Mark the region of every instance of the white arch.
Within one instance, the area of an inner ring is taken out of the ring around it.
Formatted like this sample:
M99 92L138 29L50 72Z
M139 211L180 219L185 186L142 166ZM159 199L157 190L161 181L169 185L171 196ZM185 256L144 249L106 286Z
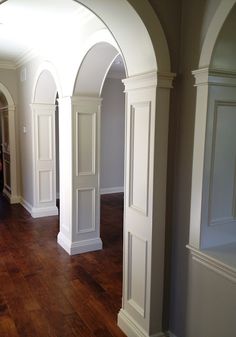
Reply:
M41 63L36 72L35 75L32 93L32 102L35 102L37 86L38 86L38 82L40 78L40 77L44 71L48 71L51 75L55 83L55 85L57 89L59 97L63 96L62 95L62 90L58 73L56 68L52 63L48 61L45 61ZM53 103L55 102L50 102Z
M131 0L104 0L97 1L91 0L74 0L82 4L95 13L105 24L108 28L119 45L119 47L122 51L127 67L128 76L131 76L158 70L162 72L166 72L170 71L170 57L167 42L163 30L159 21L150 4L144 0L139 1ZM135 61L132 55L136 55ZM142 52L140 52L140 47L142 48ZM122 18L122 22L121 24L120 18Z
M13 99L7 87L0 82L0 90L4 95L6 99L7 103L6 107L8 111L9 134L10 156L11 154L10 166L11 188L11 193L4 189L5 191L4 193L9 197L10 203L18 203L20 202L20 198L18 194L18 174L17 167L20 167L17 163L17 157L16 134L16 130L15 111L16 107Z
M199 63L199 68L204 68L209 66L210 64L213 51L218 35L229 13L236 2L236 0L222 0L218 7L214 16L211 22L204 40L200 56Z
M0 81L0 90L4 95L7 101L8 105L8 107L14 107L14 105L15 105L12 97L9 91L5 85L3 85Z

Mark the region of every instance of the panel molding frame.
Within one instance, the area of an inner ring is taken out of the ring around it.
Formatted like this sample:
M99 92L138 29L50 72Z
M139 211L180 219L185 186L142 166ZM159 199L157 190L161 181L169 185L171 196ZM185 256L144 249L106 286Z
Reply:
M234 216L230 217L221 218L218 220L212 220L212 201L211 203L212 198L213 190L212 192L213 186L213 171L215 160L216 141L217 121L218 107L228 107L226 106L235 107L236 109L236 100L215 100L214 103L213 124L212 138L210 165L210 177L209 181L208 210L208 226L216 226L221 224L225 224L229 222L232 222L236 220L236 172L235 170L234 181L234 193L232 203L232 215ZM235 168L236 166L236 157L235 159Z

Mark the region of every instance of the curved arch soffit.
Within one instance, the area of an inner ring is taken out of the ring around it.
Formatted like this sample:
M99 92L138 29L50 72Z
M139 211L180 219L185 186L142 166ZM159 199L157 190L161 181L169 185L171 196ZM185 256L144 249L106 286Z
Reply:
M42 75L46 72L50 73L52 79L55 85L55 91L58 92L59 97L62 97L62 89L60 83L58 74L53 64L49 62L43 62L39 67L36 72L35 77L33 88L32 97L32 102L35 103L37 99L37 91L40 85L40 82L42 78ZM53 97L48 99L51 101L45 103L49 103L53 104L55 103L55 99ZM43 103L41 102L37 102L38 103ZM54 96L57 94L55 93L56 94L52 96Z
M5 85L3 85L0 81L0 90L4 95L7 101L8 107L14 107L15 105L12 97L9 91Z
M101 19L113 36L119 47L126 63L128 76L132 76L153 71L168 72L170 71L170 57L167 43L164 32L156 15L150 4L145 0L140 1L132 0L127 1L125 0L101 0L97 1L91 0L73 0L85 6Z
M220 31L226 19L236 2L236 0L222 0L218 7L214 16L211 22L204 40L203 44L199 61L199 68L202 68L209 67L211 60L214 47L218 37Z
M87 53L84 58L82 62L79 70L77 76L74 88L74 95L85 96L100 97L104 81L112 63L119 53L116 47L106 42L101 42L94 45ZM93 79L91 82L91 78Z

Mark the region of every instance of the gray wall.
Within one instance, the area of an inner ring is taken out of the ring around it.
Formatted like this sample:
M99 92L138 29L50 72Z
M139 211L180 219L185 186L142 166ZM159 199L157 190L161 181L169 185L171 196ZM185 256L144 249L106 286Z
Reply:
M125 108L124 86L120 79L110 78L106 78L102 92L103 102L102 100L101 123L101 175L100 180L101 192L109 192L109 189L124 187L124 154Z

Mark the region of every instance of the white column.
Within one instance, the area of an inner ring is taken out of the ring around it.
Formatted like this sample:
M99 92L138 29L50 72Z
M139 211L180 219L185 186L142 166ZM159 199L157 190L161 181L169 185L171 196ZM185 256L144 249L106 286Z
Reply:
M196 110L195 119L194 142L193 158L192 179L191 202L190 225L190 233L189 244L194 248L200 249L201 241L201 221L202 201L204 164L205 142L207 115L208 98L209 82L208 84L209 68L203 68L205 69L200 69L193 72L196 81L195 86L197 87Z
M62 141L64 143L60 146L60 196L64 194L64 198L61 197L61 216L60 221L62 228L58 237L58 241L69 254L77 254L90 251L98 250L102 248L102 242L100 238L100 196L99 192L100 150L100 111L101 99L99 98L73 96L59 101L59 129L60 145ZM61 162L65 157L67 161L62 164ZM65 129L67 127L67 136ZM65 189L67 193L65 196Z
M169 94L172 83L173 74L158 74L153 72L124 80L126 96L126 133L125 186L124 235L123 284L123 304L118 316L118 325L127 335L133 337L164 336L162 329L163 284L164 272L165 213L167 160L168 128L169 104Z
M49 216L58 214L58 210L56 206L56 184L55 142L55 104L41 104L35 103L31 105L33 116L33 152L34 182L33 186L34 192L34 202L32 206L31 213L32 217L38 217Z
M69 96L58 99L59 107L59 154L60 162L59 160L60 183L60 228L58 236L58 243L71 255L72 239L72 164L73 160L72 151L72 100Z

